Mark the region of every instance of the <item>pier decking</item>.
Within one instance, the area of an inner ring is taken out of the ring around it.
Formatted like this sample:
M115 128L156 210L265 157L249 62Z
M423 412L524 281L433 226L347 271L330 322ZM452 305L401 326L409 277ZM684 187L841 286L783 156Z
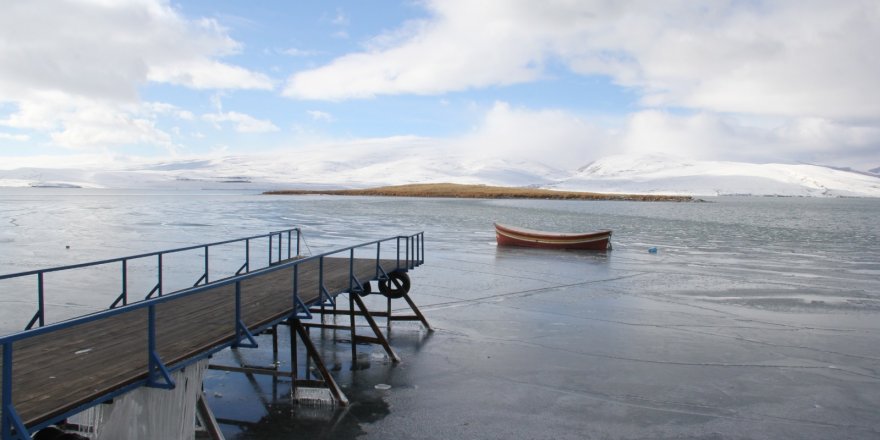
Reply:
M312 257L294 257L274 262L266 268L71 320L34 329L0 338L2 349L2 439L13 438L11 433L36 429L138 386L173 387L169 373L230 346L246 345L253 340L253 334L285 320L308 313L308 307L331 299L341 293L362 291L363 284L373 280L388 280L388 274L414 268L422 263L423 233L411 236L394 237ZM355 258L355 249L371 247L376 258ZM382 258L383 252L395 258Z

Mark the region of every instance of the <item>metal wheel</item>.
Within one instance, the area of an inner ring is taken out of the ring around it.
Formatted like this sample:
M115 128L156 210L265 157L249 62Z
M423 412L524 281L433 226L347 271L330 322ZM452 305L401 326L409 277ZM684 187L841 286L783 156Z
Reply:
M386 297L394 299L401 298L409 292L411 285L410 279L406 272L396 271L388 274L388 280L379 281L379 290Z

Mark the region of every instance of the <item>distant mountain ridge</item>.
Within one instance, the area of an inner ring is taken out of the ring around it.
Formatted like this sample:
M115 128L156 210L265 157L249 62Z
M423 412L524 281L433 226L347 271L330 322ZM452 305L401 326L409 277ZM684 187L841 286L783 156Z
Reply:
M100 169L96 166L79 168L19 168L0 171L0 186L11 187L39 186L50 181L54 187L157 189L249 189L259 190L333 188L360 188L417 183L455 183L629 194L657 194L703 196L739 195L835 197L880 197L880 175L808 164L758 164L718 161L699 161L667 156L609 156L572 170L565 170L531 161L504 159L461 158L425 149L413 149L404 154L399 151L378 152L371 148L354 148L343 152L318 149L294 154L230 156L207 159L180 159L127 164L116 169Z

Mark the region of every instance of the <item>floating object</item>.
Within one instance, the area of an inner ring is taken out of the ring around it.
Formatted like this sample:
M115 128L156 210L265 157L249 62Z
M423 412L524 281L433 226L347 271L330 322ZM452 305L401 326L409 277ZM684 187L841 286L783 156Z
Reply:
M391 389L391 385L385 384L376 384L374 387L375 389L380 390L387 390Z
M652 247L648 249L648 252L652 254L656 254L658 251L659 250L655 247Z
M555 249L604 250L611 250L610 238L612 234L612 230L603 230L585 233L562 233L533 230L509 226L495 223L496 236L497 244L501 246L516 246L540 248Z

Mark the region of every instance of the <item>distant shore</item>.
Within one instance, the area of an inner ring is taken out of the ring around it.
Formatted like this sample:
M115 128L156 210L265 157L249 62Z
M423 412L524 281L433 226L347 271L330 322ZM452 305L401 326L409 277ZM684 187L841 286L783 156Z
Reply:
M415 184L359 189L325 190L281 190L269 191L262 193L268 195L326 195L359 196L427 197L450 198L523 199L584 200L654 201L685 202L697 201L692 196L653 195L623 194L608 194L588 192L566 191L560 191L534 188L514 187L507 187L445 183L433 183L431 184Z

